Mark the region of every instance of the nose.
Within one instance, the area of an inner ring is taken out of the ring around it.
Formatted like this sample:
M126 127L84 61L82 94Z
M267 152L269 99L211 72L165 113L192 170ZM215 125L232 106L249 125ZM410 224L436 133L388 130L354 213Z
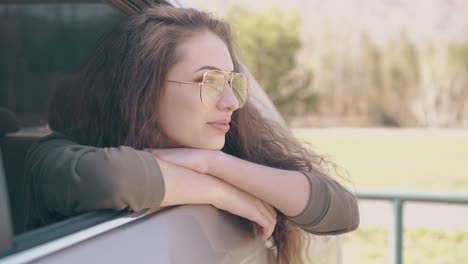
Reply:
M239 107L239 102L232 89L228 83L225 88L222 92L217 102L216 107L220 110L236 111Z

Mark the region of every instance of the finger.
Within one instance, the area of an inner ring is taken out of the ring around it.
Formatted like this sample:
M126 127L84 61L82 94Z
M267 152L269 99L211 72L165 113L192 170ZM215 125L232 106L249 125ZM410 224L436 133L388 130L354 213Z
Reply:
M261 201L261 205L260 205L262 212L267 218L268 216L269 223L274 227L276 224L276 215L275 211L271 208L271 206L263 201Z
M265 205L265 206L268 210L268 211L274 216L272 217L276 219L277 215L277 213L274 207L265 202L264 201Z
M266 220L267 224L266 226L263 226L263 234L262 239L266 240L272 233L276 224L276 219L273 214L269 211L263 202L259 202L257 206L260 212Z
M252 197L243 191L239 192L241 199L237 202L229 203L235 207L230 208L226 208L230 212L245 218L255 223L260 227L254 231L257 238L262 239L261 234L263 229L267 229L270 224L267 218L260 210L257 206L255 199L252 199ZM235 205L239 204L240 206L235 206ZM243 206L240 204L245 204Z
M259 210L261 214L265 217L270 225L273 224L273 216L268 210L263 202L264 201L258 200L255 203L257 210Z
M256 239L261 240L265 240L266 227L264 227L260 225L259 224L257 230L256 228L256 233L255 235Z
M250 220L254 221L255 222L261 227L259 231L257 231L257 238L264 240L266 239L265 237L271 228L270 226L271 226L270 220L258 209L256 210L254 210L253 216Z
M264 202L265 207L271 215L273 223L272 222L271 229L267 235L268 236L264 239L267 239L271 236L274 231L277 221L277 215L275 209L271 206L268 203Z
M255 235L257 239L263 240L263 227L260 225L256 223L255 225L256 227L255 231Z

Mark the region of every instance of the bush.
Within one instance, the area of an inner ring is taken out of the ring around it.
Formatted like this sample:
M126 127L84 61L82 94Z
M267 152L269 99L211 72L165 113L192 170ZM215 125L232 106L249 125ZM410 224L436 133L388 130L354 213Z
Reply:
M282 114L286 117L311 110L315 106L316 96L308 89L313 79L312 70L301 70L296 68L296 56L301 47L300 35L298 30L300 22L298 11L283 12L277 9L271 9L262 13L255 13L236 6L231 6L227 13L226 18L234 28L241 58Z

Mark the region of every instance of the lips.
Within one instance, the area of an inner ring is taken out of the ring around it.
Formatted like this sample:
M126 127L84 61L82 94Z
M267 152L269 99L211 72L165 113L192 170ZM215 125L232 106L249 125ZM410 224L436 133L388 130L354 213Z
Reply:
M229 124L230 120L228 119L224 119L226 120L222 120L211 122L210 122L207 124L219 131L225 133L227 133L230 127Z

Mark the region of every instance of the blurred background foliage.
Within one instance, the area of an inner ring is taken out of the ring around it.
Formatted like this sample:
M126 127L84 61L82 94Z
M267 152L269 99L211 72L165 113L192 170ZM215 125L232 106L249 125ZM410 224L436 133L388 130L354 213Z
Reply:
M414 44L404 27L396 37L380 43L364 32L356 40L346 35L337 33L333 27L325 25L324 29L303 43L300 33L300 16L297 10L283 10L272 8L266 11L253 11L234 5L227 10L225 18L234 26L236 33L242 59L272 99L275 104L290 123L303 117L313 115L332 120L339 120L340 125L390 126L397 127L459 127L468 126L468 41L454 43L433 45L432 43ZM314 123L314 126L327 125Z
M300 19L297 11L284 12L278 9L272 9L261 12L253 12L235 5L227 10L226 18L234 27L237 42L239 46L240 56L242 60L268 94L273 102L285 117L304 114L313 110L317 103L317 95L307 88L313 83L313 73L310 69L300 70L296 62L296 55L302 46L299 29Z

